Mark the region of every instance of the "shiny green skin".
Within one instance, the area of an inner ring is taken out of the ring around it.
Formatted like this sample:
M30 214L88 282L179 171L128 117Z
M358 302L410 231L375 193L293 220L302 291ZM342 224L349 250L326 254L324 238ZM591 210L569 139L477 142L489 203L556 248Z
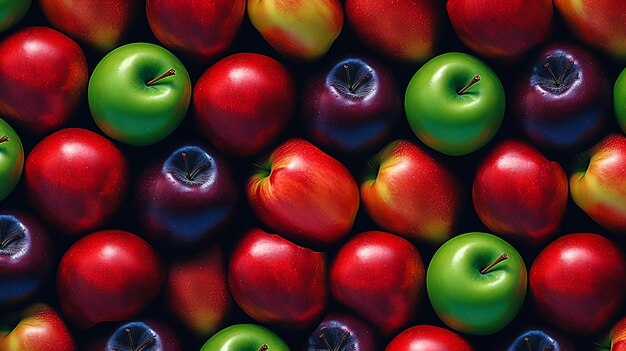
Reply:
M264 343L268 345L267 351L289 351L289 347L280 337L270 330L262 326L254 324L237 324L223 329L212 336L203 346L199 351L258 351Z
M105 56L96 67L90 79L88 89L88 101L93 118L100 129L111 138L128 144L140 146L151 145L164 139L176 129L182 121L189 107L192 89L189 75L183 64L171 53L162 47L148 43L133 43L119 47ZM149 86L145 83L171 69L175 69L175 75L164 78Z
M449 240L438 249L430 262L427 273L427 291L432 305L439 318L450 327L461 332L474 335L490 335L504 328L518 313L523 304L527 287L527 271L522 258L513 246L491 234L474 232L460 235ZM499 263L486 273L481 275L480 271L498 258L503 253L507 253L509 258Z
M25 15L28 11L31 5L32 0L0 0L0 33L12 27L20 21Z
M406 115L410 126L417 137L428 146L445 154L455 156L471 153L488 143L495 135L501 126L505 110L505 94L504 89L496 73L482 61L468 54L452 52L440 55L427 62L415 73L408 85L405 96L405 105ZM482 78L462 94L457 93L477 74Z
M622 130L626 133L626 69L624 69L618 77L614 86L614 93L613 91L614 99L614 106L616 118L619 125Z
M0 201L4 200L14 189L20 180L24 164L24 151L23 146L19 137L15 130L3 120L0 118L0 138L4 136L8 136L8 141L2 142L0 144Z

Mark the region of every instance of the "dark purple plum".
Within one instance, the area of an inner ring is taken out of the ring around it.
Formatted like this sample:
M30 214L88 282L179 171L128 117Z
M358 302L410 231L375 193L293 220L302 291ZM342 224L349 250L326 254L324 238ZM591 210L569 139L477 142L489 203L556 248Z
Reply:
M90 344L89 351L178 351L182 350L180 342L177 336L170 327L154 321L132 321L123 324L113 331L98 338Z
M555 331L540 329L533 329L535 328L522 331L506 349L508 351L574 351L576 350L572 342L559 333Z
M308 345L306 351L373 351L377 349L373 330L369 326L359 319L351 315L339 313L331 313L325 317L315 330L311 334L308 339Z

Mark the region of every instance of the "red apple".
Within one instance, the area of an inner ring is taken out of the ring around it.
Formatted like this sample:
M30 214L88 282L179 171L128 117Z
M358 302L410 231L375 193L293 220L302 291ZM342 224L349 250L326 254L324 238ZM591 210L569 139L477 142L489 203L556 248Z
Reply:
M0 115L5 116L19 124L27 131L34 134L47 134L65 125L73 115L86 91L88 79L88 69L85 55L80 47L66 35L47 27L26 27L11 34L0 42Z
M410 141L398 140L389 144L368 162L369 167L360 188L363 204L368 214L381 228L411 239L422 240L439 245L451 237L461 209L461 189L460 184L453 174L425 151Z
M552 0L510 0L505 2L498 0L448 0L446 4L447 12L454 30L463 43L479 55L497 59L517 59L531 49L547 40L550 36L553 22L553 7Z
M257 170L249 179L247 185L248 201L253 211L260 220L273 230L295 242L324 246L335 243L345 236L352 228L359 206L359 191L356 182L346 167L336 160L305 140L295 138L287 141L276 148L266 161L261 162Z
M13 314L10 318L18 322L6 328L5 326L0 325L0 350L7 351L73 351L77 349L75 343L71 334L61 317L53 308L46 304L41 303L37 303Z
M150 305L160 291L164 280L164 270L157 252L146 241L131 233L120 230L102 230L83 237L71 246L65 253L60 261L57 276L57 289L59 301L64 315L81 328L90 328L100 322L120 321L134 318Z
M614 232L622 233L626 231L626 171L626 137L622 134L611 134L603 139L589 150L579 155L573 171L570 176L569 182L572 199L576 204L596 222L603 227Z
M621 60L626 59L626 25L626 2L618 1L592 0L579 1L577 0L554 0L554 5L565 21L571 31L585 44L601 50Z
M571 335L582 336L590 336L602 330L612 319L622 306L626 297L626 284L623 279L626 275L626 258L620 248L607 238L596 234L578 233L563 236L552 242L541 251L533 263L529 275L530 292L535 302L538 312L550 323Z
M341 303L350 308L377 327L379 331L385 335L389 335L407 325L414 316L425 291L425 268L420 254L416 247L403 238L388 233L376 231L369 231L357 235L344 244L339 250L330 269L329 279L332 296Z
M624 317L614 324L609 333L607 337L604 339L602 345L595 351L626 351L626 317Z
M87 43L101 51L109 51L121 44L123 36L130 27L133 17L141 4L138 0L109 0L105 1L97 0L40 0L41 9L51 25L75 39Z
M25 176L26 190L32 206L45 221L64 233L76 235L91 231L103 225L117 210L120 205L125 192L128 175L128 167L123 154L112 142L100 135L85 129L75 128L67 128L51 134L38 143L29 154L25 166Z
M230 46L241 25L245 11L245 0L220 0L216 1L194 0L146 0L146 14L150 28L160 42L169 49L181 51L193 59L200 61L206 61L212 59L225 52Z
M321 319L326 307L327 299L326 266L325 254L295 244L275 234L269 234L260 229L255 228L247 232L238 242L230 259L228 277L230 289L235 300L244 312L259 322L289 329L305 329Z
M222 324L230 311L231 296L228 287L226 274L225 259L221 248L216 245L198 254L192 255L185 258L172 261L169 265L165 286L165 292L168 308L183 324L197 335L206 338L215 333Z
M493 148L479 166L473 182L472 191L474 207L483 223L495 234L529 245L538 245L545 242L555 234L561 223L568 201L568 188L567 175L559 163L550 161L532 146L518 140L505 140Z
M443 10L442 6L438 1L426 0L402 0L390 2L374 0L345 0L345 6L346 18L349 25L363 44L382 54L395 59L421 62L425 61L434 54L434 48L441 24Z
M296 86L289 72L283 64L267 56L254 53L239 53L224 58L207 69L198 80L194 88L192 104L199 130L205 136L217 147L236 156L249 156L260 152L282 132L294 111L296 103Z
M407 329L396 336L386 347L384 351L473 351L474 349L469 342L459 335L452 331L440 327L428 325L418 325Z

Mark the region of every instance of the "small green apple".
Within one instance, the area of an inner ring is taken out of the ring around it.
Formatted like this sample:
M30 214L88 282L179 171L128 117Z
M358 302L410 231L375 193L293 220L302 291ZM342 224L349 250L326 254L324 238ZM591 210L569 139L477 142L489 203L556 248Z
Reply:
M624 69L618 77L615 83L613 95L614 95L614 108L616 117L619 125L622 130L626 133L626 69Z
M182 121L189 107L192 89L189 75L183 64L171 53L162 47L148 43L132 43L117 48L105 56L95 68L90 79L88 89L88 99L90 110L97 125L106 134L112 138L128 144L141 146L150 145L162 140L174 131Z
M522 258L515 248L500 238L486 233L473 232L457 236L449 240L440 247L432 258L427 271L427 291L433 308L442 321L455 330L472 335L490 335L504 328L516 316L523 304L527 287L527 271Z
M262 326L254 324L237 324L223 329L212 336L203 346L200 351L289 351L289 347L280 337L270 330Z
M31 5L32 0L0 0L0 33L12 27L20 21L25 15L28 11Z
M0 183L0 202L4 199L11 193L18 183L22 173L24 162L24 151L23 146L19 137L15 130L3 120L0 118L0 179L2 180Z
M431 148L448 155L456 156L471 153L488 143L495 135L501 126L505 110L505 92L500 80L494 71L480 60L468 54L453 52L440 55L427 62L415 73L408 85L405 96L405 110L410 127L419 139Z

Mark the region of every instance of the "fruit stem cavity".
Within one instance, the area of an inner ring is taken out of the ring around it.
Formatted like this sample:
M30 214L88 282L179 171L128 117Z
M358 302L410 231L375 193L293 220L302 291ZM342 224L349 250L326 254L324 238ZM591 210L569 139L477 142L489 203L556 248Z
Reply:
M170 69L158 76L150 80L145 83L147 86L151 86L152 85L158 81L164 78L175 75L176 73L175 69L174 68L170 68Z
M457 91L458 94L464 94L467 90L481 79L480 75L476 75L472 77L472 78L466 85Z
M480 271L481 274L485 274L489 272L489 270L499 263L509 258L508 254L504 253L501 254L501 255L496 258L493 262L484 268Z

